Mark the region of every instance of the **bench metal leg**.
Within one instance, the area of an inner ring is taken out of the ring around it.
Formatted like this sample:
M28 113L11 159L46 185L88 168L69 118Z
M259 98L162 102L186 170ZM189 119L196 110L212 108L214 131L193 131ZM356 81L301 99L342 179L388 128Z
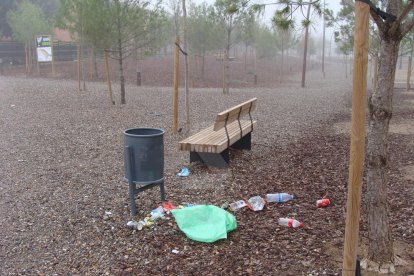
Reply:
M190 151L190 163L193 162L199 161L206 164L211 166L223 168L227 168L229 165L229 149L226 149L226 150L220 153L208 153L196 152Z
M231 147L237 149L244 149L251 150L251 132L250 132L241 139L232 145Z

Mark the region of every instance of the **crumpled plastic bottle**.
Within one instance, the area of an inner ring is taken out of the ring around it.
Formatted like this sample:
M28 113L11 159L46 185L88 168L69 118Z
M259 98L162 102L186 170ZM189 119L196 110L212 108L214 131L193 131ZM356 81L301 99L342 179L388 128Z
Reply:
M251 197L248 201L250 205L249 207L254 211L258 211L263 209L265 205L265 201L262 197L258 196L253 196L255 197Z

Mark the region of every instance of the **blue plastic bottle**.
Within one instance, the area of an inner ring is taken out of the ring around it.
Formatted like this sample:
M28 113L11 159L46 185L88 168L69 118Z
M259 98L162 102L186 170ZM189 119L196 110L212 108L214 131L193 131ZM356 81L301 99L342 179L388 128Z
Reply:
M294 199L295 197L296 196L285 193L276 193L274 194L267 194L266 197L266 201L269 202L286 202Z

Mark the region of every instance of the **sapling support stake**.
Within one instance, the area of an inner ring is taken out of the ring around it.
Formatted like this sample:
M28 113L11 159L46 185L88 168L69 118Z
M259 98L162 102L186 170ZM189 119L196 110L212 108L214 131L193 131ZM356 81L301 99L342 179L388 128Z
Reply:
M364 0L356 0L355 6L354 55L353 90L352 103L352 129L351 134L350 157L348 185L347 207L343 257L343 265L342 276L352 276L356 275L358 241L361 197L361 192L365 152L365 127L367 71L369 38L369 26L370 6Z

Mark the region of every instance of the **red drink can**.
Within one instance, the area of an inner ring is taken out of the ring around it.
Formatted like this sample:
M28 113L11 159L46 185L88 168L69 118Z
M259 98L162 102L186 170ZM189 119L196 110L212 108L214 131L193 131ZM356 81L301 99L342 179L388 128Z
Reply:
M317 207L319 208L328 206L330 204L330 200L328 199L320 199L322 200L317 200Z

